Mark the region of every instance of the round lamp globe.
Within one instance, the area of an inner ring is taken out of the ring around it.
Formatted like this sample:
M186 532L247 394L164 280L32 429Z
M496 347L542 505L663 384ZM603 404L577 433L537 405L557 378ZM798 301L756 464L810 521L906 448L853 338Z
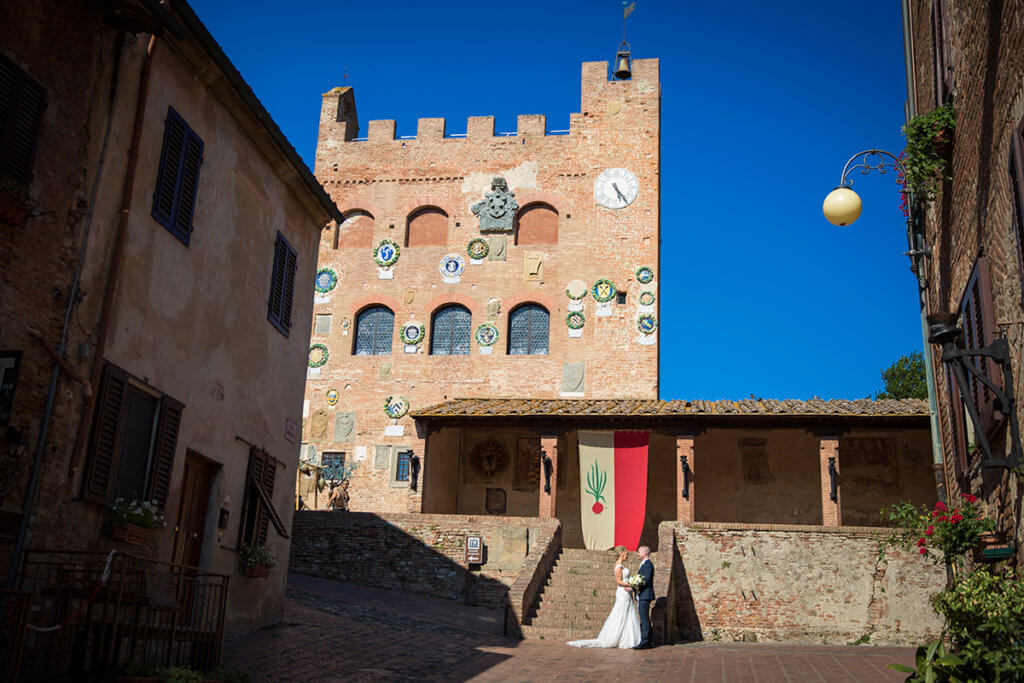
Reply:
M825 199L823 205L823 213L829 222L837 226L846 226L855 222L861 213L862 205L860 197L850 188L841 186L830 192Z

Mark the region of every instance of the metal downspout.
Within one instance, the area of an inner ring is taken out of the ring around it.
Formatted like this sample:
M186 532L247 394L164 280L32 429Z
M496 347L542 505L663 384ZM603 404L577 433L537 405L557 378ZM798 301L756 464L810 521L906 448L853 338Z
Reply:
M142 126L144 121L152 66L157 37L152 35L149 41L141 72L127 167L125 173L119 217L113 241L113 250L107 274L91 370L89 380L94 388L92 399L88 402L81 421L70 466L71 471L77 469L86 446L100 390L99 386L113 309L115 295L123 262L128 220L131 213L135 177L140 147Z
M88 209L83 227L82 243L80 249L75 274L68 293L68 301L62 326L61 339L56 352L62 358L66 350L70 318L78 299L79 285L100 181L104 165L115 108L122 59L126 37L123 32L118 32L110 90L107 121L97 163L97 168L90 194ZM28 483L22 506L22 515L5 582L6 589L13 589L35 497L44 449L61 369L59 362L55 362L45 403Z
M928 399L933 465L937 496L940 501L947 501L947 491L941 434L938 416L936 387L933 358L928 340L928 324L926 318L929 308L926 266L923 258L916 256L916 272L919 289L919 299L923 345L923 351ZM917 115L912 20L910 0L901 0L907 95L907 105L906 112L908 121ZM925 246L922 229L915 229L912 218L908 222L908 244L911 252L923 250Z

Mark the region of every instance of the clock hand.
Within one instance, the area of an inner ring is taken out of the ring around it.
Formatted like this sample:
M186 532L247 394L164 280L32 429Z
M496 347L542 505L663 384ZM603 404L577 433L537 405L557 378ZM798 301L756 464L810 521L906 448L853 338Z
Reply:
M613 182L612 185L616 192L618 196L624 203L628 203L627 199L626 198L621 192L617 186L617 184Z

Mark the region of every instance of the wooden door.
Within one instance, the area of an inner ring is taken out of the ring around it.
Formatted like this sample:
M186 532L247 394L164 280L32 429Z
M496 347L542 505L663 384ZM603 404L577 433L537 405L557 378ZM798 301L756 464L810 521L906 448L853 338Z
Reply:
M192 451L188 451L182 481L182 491L175 528L175 538L173 562L194 567L199 565L205 532L205 524L208 514L208 503L217 466L212 462Z

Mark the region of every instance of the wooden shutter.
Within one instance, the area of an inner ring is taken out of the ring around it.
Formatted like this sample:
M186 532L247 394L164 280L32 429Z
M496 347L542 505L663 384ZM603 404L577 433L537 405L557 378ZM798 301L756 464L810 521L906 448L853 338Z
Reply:
M977 261L966 286L958 311L966 349L980 349L992 343L996 337L988 258L980 257ZM991 433L1001 415L995 409L995 396L979 379L968 375L971 397L978 409L983 428L987 435ZM1001 374L998 366L992 359L976 358L967 358L996 385L1001 387Z
M153 204L152 215L156 220L185 244L189 244L204 143L173 108L169 106L165 127L165 132Z
M264 453L264 467L262 473L261 484L269 505L273 505L272 504L277 467L277 461L272 457ZM267 541L268 527L271 517L271 511L266 504L261 506L260 513L256 530L258 543L261 545L265 545Z
M27 185L32 179L32 167L41 121L47 102L47 90L8 58L0 53L0 179L7 177L20 184Z
M160 509L164 508L169 490L179 429L184 405L171 397L164 396L160 403L159 414L153 448L153 452L150 470L150 478L147 497L156 502Z
M126 409L125 397L128 377L126 372L108 363L103 370L97 401L83 480L82 498L103 504L111 503L123 438Z
M949 405L950 421L951 449L960 474L967 470L967 435L964 421L968 419L965 414L960 392L955 379L948 365L946 365L945 375Z
M1017 246L1018 273L1021 286L1021 302L1024 306L1024 120L1022 120L1018 127L1013 131L1010 146L1009 178L1011 189L1010 195L1012 204L1011 210Z
M935 77L935 86L936 106L943 106L948 101L951 90L951 81L949 71L945 21L945 0L932 0L932 19Z
M260 486L265 494L268 501L272 500L276 475L277 461L263 451L254 447L250 452L250 459L246 486L245 503L242 509L247 511L248 506L258 506L254 519L253 529L243 529L241 544L250 543L254 545L265 545L271 513L262 502L258 491L252 491L251 487Z
M268 304L268 319L284 336L289 336L294 292L294 282L297 269L297 253L279 231L275 243L270 294Z

